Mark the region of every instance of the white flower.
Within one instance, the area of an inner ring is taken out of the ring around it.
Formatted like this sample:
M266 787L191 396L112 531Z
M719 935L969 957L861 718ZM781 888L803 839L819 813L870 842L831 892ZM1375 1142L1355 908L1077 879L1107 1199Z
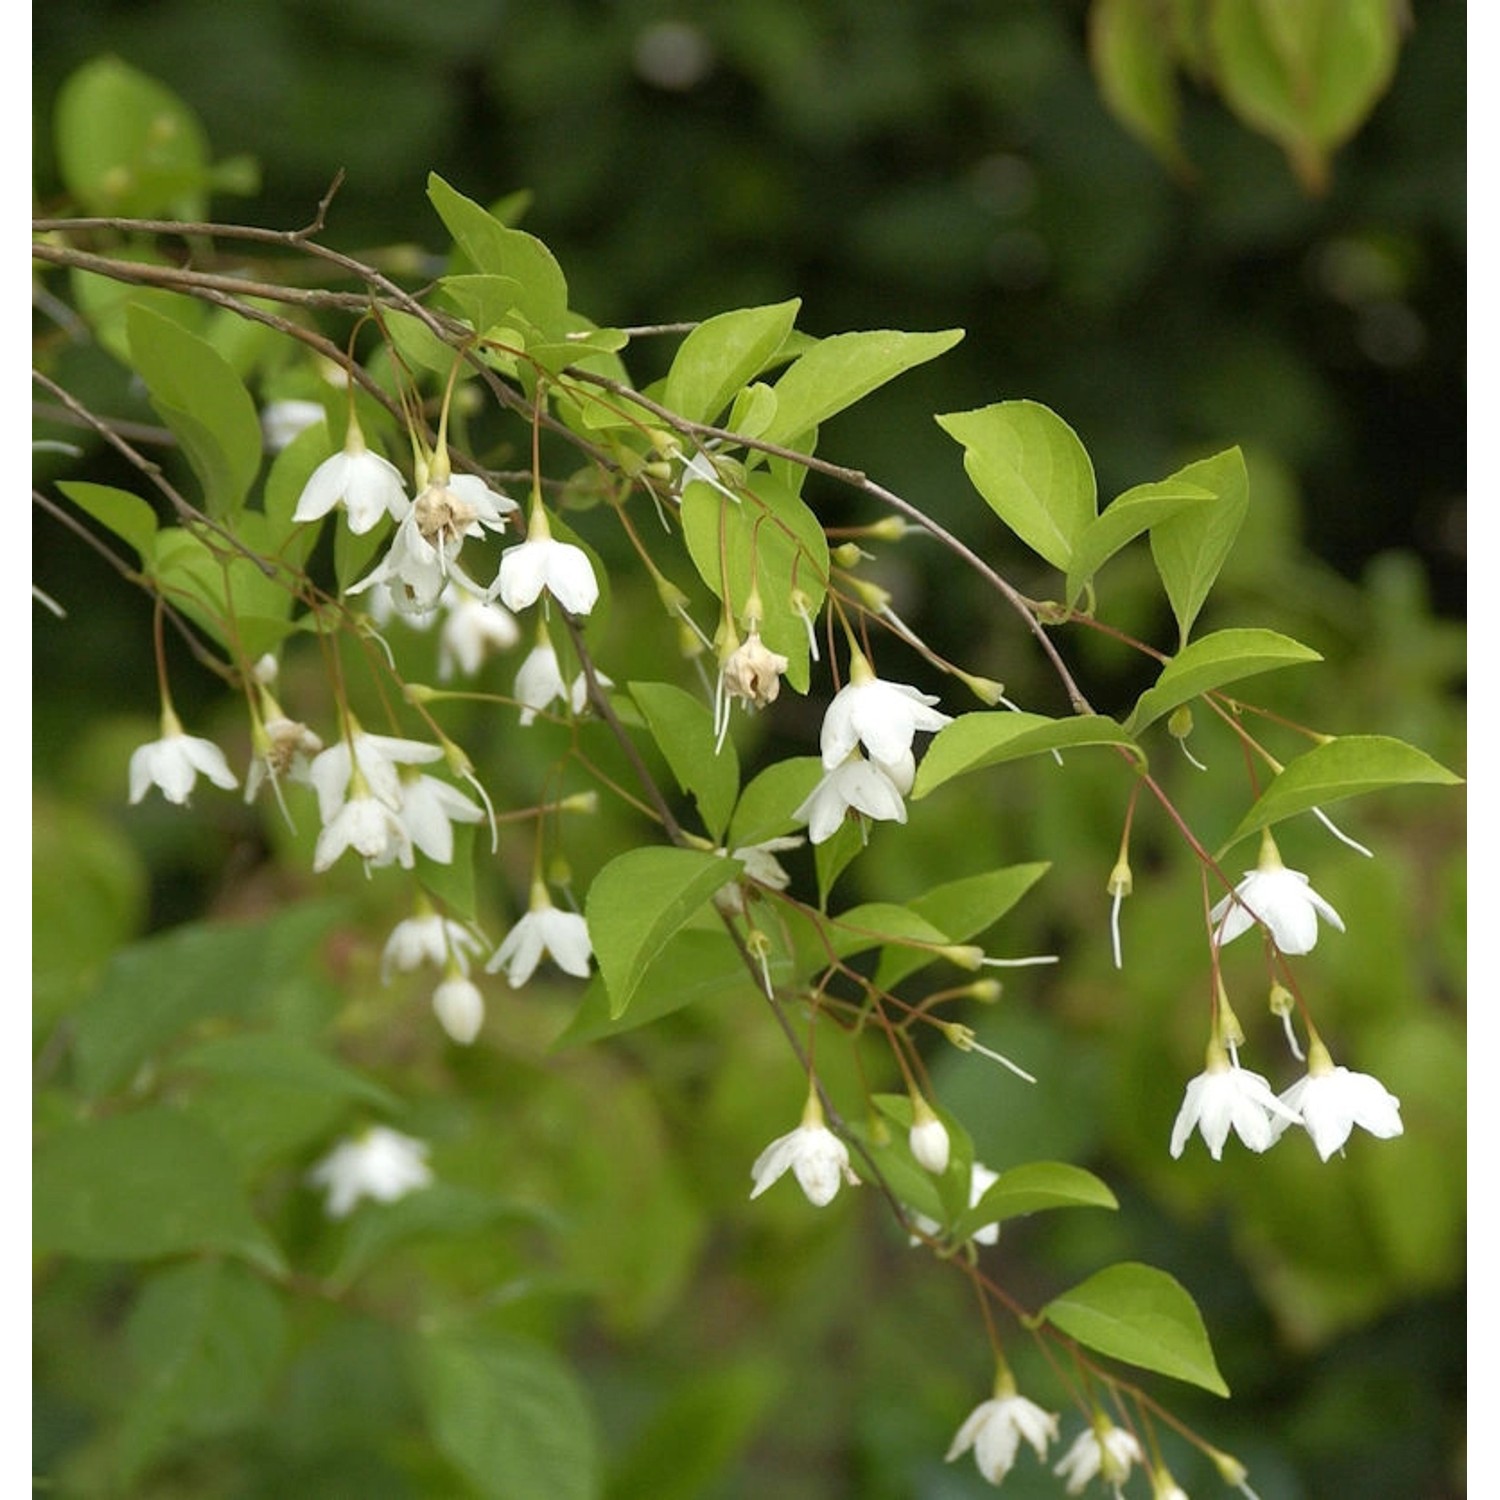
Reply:
M951 717L931 707L940 700L908 685L884 681L876 677L862 654L856 652L851 661L850 682L836 694L825 713L819 740L824 766L831 769L842 764L860 742L874 761L896 763L911 750L916 731L936 731L951 722Z
M320 831L315 845L313 868L317 874L329 869L345 851L352 848L365 862L367 873L370 867L382 867L395 862L407 869L415 867L411 838L400 817L384 802L366 793L359 793L345 801Z
M169 802L186 806L199 773L203 774L216 785L227 790L235 789L239 784L220 749L210 740L185 734L174 712L165 707L162 714L163 738L137 747L132 753L128 767L129 801L132 806L141 802L153 784L158 787Z
M969 1198L969 1208L976 1206L988 1190L999 1178L999 1174L976 1161L971 1164L971 1178ZM972 1239L980 1244L991 1245L998 1243L1000 1232L1000 1223L996 1222L981 1227L973 1233ZM929 1237L936 1237L941 1231L941 1225L923 1215L913 1215L913 1226ZM922 1242L918 1235L913 1235L909 1243L916 1245Z
M800 834L770 838L755 844L737 847L731 853L731 857L743 863L743 876L776 891L786 890L791 878L774 855L802 846L805 841Z
M398 922L388 938L382 953L381 980L388 984L392 971L409 972L427 963L437 967L456 966L460 973L468 973L468 954L477 954L481 947L479 939L460 923L430 910Z
M1105 1423L1100 1428L1090 1427L1081 1433L1054 1469L1054 1474L1067 1480L1067 1494L1078 1495L1096 1475L1101 1477L1118 1488L1128 1476L1134 1463L1145 1461L1139 1441L1128 1430Z
M528 726L556 700L566 704L570 701L569 689L562 675L558 656L549 641L541 640L528 654L518 671L514 682L513 695L521 706L519 721L522 726Z
M308 1172L308 1182L327 1191L326 1211L331 1218L345 1218L362 1198L366 1197L389 1203L430 1184L433 1176L425 1161L428 1145L384 1126L376 1126L340 1144Z
M980 1403L968 1416L956 1434L945 1456L945 1461L951 1462L973 1447L977 1469L989 1483L999 1486L1014 1465L1022 1439L1030 1445L1040 1461L1045 1461L1048 1443L1057 1439L1059 1418L1012 1391Z
M304 430L325 420L325 409L320 402L302 399L284 399L270 402L260 413L260 423L265 447L272 452L279 452L291 444Z
M1231 1064L1217 1043L1210 1044L1207 1069L1189 1082L1171 1134L1170 1154L1179 1159L1194 1128L1199 1128L1214 1160L1221 1160L1223 1148L1231 1128L1252 1151L1263 1152L1273 1143L1279 1132L1272 1127L1276 1118L1295 1124L1298 1116L1272 1092L1265 1077Z
M400 810L402 797L398 765L426 764L442 759L444 754L440 746L396 737L370 734L354 727L349 737L322 751L310 764L309 777L318 795L321 820L326 824L337 813L351 782L356 766L372 794L394 811Z
M950 1153L950 1140L948 1132L942 1121L919 1096L916 1101L913 1122L909 1132L908 1141L913 1157L925 1170L934 1175L942 1175L947 1169Z
M477 823L485 818L484 810L448 783L429 775L411 774L402 778L400 816L414 846L430 859L442 864L451 863L454 854L452 822Z
M850 1166L847 1147L826 1125L815 1096L811 1095L801 1123L796 1129L772 1142L758 1157L752 1167L753 1186L750 1197L757 1198L790 1168L810 1203L818 1207L826 1206L837 1193L841 1180L854 1184L858 1181Z
M852 751L847 760L825 773L810 795L793 814L795 820L808 823L810 841L816 846L836 834L850 808L876 820L906 821L906 811L901 790L887 768Z
M368 532L386 515L399 522L406 516L409 506L401 473L389 461L367 449L359 426L351 420L343 451L323 461L310 477L301 494L293 518L297 523L320 519L342 500L347 513L350 532L357 534Z
M256 726L251 735L257 752L248 767L245 785L245 802L253 801L261 786L268 777L274 782L284 779L304 783L309 782L311 758L324 749L321 739L305 725L282 716L267 719L263 726Z
M1212 909L1209 919L1217 924L1215 939L1220 946L1233 940L1259 921L1268 929L1276 946L1285 955L1300 955L1311 951L1316 944L1318 916L1343 932L1344 923L1334 908L1311 888L1307 875L1284 867L1268 829L1264 832L1257 870L1247 872L1232 896L1227 896Z
M1334 1065L1322 1043L1315 1040L1309 1050L1309 1073L1281 1094L1281 1102L1293 1118L1273 1121L1273 1132L1276 1137L1299 1117L1324 1162L1343 1147L1356 1124L1381 1140L1403 1134L1399 1100L1374 1077Z
M439 638L438 673L440 680L450 680L456 668L464 676L471 677L477 674L490 650L508 650L516 645L520 637L519 626L508 610L450 581L439 600L446 610Z
M470 1045L477 1036L484 1019L484 1004L482 995L475 984L462 974L452 973L438 985L432 997L433 1009L442 1027L452 1040L461 1045Z
M492 973L504 969L511 988L519 988L529 980L543 955L547 954L567 973L583 978L589 976L592 950L585 919L582 915L557 909L548 898L545 887L539 883L533 887L530 910L518 921L485 965L486 971Z
M499 571L489 596L498 593L505 606L515 612L531 606L546 589L569 614L586 615L598 600L599 588L590 561L580 547L552 539L544 511L538 504L533 510L526 541L503 552Z

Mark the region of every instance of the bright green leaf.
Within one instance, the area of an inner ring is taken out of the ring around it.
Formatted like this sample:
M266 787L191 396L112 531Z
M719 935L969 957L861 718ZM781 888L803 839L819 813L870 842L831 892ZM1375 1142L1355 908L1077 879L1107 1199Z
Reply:
M83 481L58 481L58 489L80 508L133 548L143 563L150 559L158 526L157 516L150 504L134 494L109 486Z
M623 1015L650 962L714 892L740 874L740 862L702 851L665 847L633 848L615 858L593 878L584 908L594 951L610 995L612 1017Z
M667 373L661 403L691 421L712 422L738 393L770 364L792 329L800 304L800 298L777 304L729 311L704 320L685 337Z
M1066 581L1066 599L1071 606L1103 564L1131 541L1154 526L1196 505L1216 498L1207 490L1176 479L1138 485L1117 497L1079 536Z
M1047 407L1031 400L1010 400L971 411L936 416L939 426L964 447L964 466L973 484L1002 521L1026 544L1064 573L1072 566L1075 551L1097 514L1097 487L1090 458L1072 428Z
M1266 629L1250 628L1217 631L1185 646L1165 664L1155 685L1142 694L1124 726L1135 735L1180 705L1206 692L1247 677L1285 666L1322 660L1320 654L1291 638Z
M1224 1397L1230 1393L1217 1367L1200 1312L1189 1293L1168 1273L1139 1263L1123 1263L1106 1268L1048 1303L1038 1316L1087 1347L1120 1361L1180 1379Z
M1150 535L1152 555L1178 622L1181 642L1186 644L1193 624L1239 532L1249 501L1248 476L1240 449L1232 448L1212 457L1189 464L1169 478L1204 489L1218 497L1215 504L1196 507L1153 526Z
M1118 1208L1118 1201L1108 1186L1092 1173L1067 1163L1049 1162L1031 1162L1006 1170L986 1191L975 1205L965 1211L954 1226L954 1237L966 1239L986 1225L1048 1209L1082 1207Z
M1341 736L1313 749L1286 765L1247 812L1220 850L1221 855L1246 836L1288 817L1356 795L1412 784L1458 785L1463 780L1423 752L1391 736Z
M1144 757L1130 734L1111 718L1094 715L1055 719L1040 715L995 710L962 715L937 733L920 763L911 797L918 800L954 777L987 766L1056 750L1089 746L1116 746L1126 749L1138 763L1144 764Z
M760 772L747 784L736 805L730 825L727 843L732 850L786 835L796 826L793 814L809 796L825 772L818 756L806 756L777 761Z
M680 688L664 683L630 683L629 690L680 787L694 795L705 828L716 841L722 838L739 792L738 758L731 740L726 736L722 745L716 746L712 713L706 705Z

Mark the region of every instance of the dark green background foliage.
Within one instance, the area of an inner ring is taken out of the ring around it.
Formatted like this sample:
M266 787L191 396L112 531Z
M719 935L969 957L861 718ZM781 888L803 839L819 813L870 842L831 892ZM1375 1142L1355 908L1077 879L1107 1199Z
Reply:
M1278 148L1197 83L1183 86L1178 173L1131 136L1100 99L1082 4L740 0L731 5L254 0L239 5L53 3L35 12L37 202L60 204L50 112L66 75L110 52L174 89L203 120L216 157L256 157L261 190L214 200L215 218L285 228L305 223L340 167L326 240L360 254L437 256L447 239L423 196L429 170L483 203L528 189L525 225L556 252L578 306L603 325L666 322L800 295L805 330L966 328L961 345L828 426L819 452L862 469L938 516L1029 592L1058 587L973 497L955 447L930 417L1023 395L1050 405L1081 434L1107 496L1236 442L1251 467L1251 517L1206 612L1206 629L1254 622L1305 640L1329 665L1280 675L1258 700L1331 732L1397 734L1462 771L1464 6L1415 2L1392 86L1309 193ZM348 1123L398 1095L459 1203L442 1235L372 1252L351 1296L273 1298L238 1260L42 1260L35 1465L59 1494L177 1496L489 1494L473 1466L515 1436L445 1399L455 1387L564 1382L547 1345L582 1378L610 1500L973 1496L989 1491L941 1452L991 1376L963 1287L906 1250L873 1202L845 1196L818 1217L788 1188L746 1205L748 1162L800 1107L797 1071L761 1011L716 1005L592 1047L548 1051L578 1001L574 986L490 987L491 1020L474 1050L438 1049L423 993L377 986L378 943L403 909L356 875L314 884L274 821L226 799L123 807L128 750L155 734L149 605L44 517L35 536L35 580L70 612L35 629L38 1127L51 1144L77 1109L129 1103L129 1087L72 1038L111 1046L110 1005L131 992L109 953L177 921L266 915L286 905L253 995L167 1047L154 1088L241 1144L240 1175L291 1260L327 1234L296 1174ZM970 1057L935 1056L934 1082L997 1169L1038 1156L1087 1164L1115 1186L1122 1209L1006 1227L1001 1279L1033 1307L1110 1259L1144 1259L1177 1275L1202 1305L1233 1402L1173 1387L1173 1408L1250 1465L1261 1500L1444 1500L1461 1492L1464 1359L1463 815L1459 796L1423 789L1355 802L1342 821L1378 854L1363 862L1299 819L1282 846L1348 920L1304 965L1338 1060L1377 1074L1402 1098L1406 1135L1323 1165L1297 1140L1263 1156L1165 1153L1183 1082L1202 1065L1202 952L1181 934L1198 884L1169 827L1141 813L1122 977L1109 965L1106 895L1127 789L1115 766L1079 753L1001 770L931 796L899 838L882 828L841 889L843 899L907 899L957 875L1042 858L1054 868L990 944L1000 952L1061 951L1059 970L1013 973L997 1011L965 1018L1043 1079L1031 1090ZM1065 712L1055 681L991 598L910 542L874 567L905 618L1037 712ZM265 1101L216 1077L195 1047L243 1022L329 1043L367 1081ZM165 1307L254 1324L232 1369L199 1349L213 1399L191 1399L195 1365L162 1373L149 1353ZM1239 755L1227 734L1202 723L1191 743L1214 777L1162 758L1174 798L1214 835L1239 816L1214 796ZM1101 579L1101 614L1171 649L1171 619L1140 546ZM655 603L617 582L608 658L617 682L663 677ZM1133 659L1086 632L1061 638L1088 692L1110 712L1144 686ZM117 415L132 397L105 355L51 343L52 372ZM181 657L173 692L195 731L244 739L235 705ZM821 706L787 696L741 740L770 753L807 754ZM580 889L633 829L608 812L569 841ZM526 884L521 843L478 879L492 927ZM1270 1049L1252 956L1227 959L1241 1017ZM405 1328L416 1307L463 1325L415 1358ZM834 520L875 520L813 476L806 495ZM480 710L445 722L471 750L501 734ZM252 1266L266 1248L226 1208L225 1245ZM1005 1484L1019 1500L1056 1491L1027 1458ZM638 384L675 348L638 340L626 355ZM234 954L184 953L185 972L217 984ZM1176 1451L1173 1465L1195 1498L1219 1482ZM534 739L514 751L519 786L551 753ZM129 483L101 452L87 455L88 478ZM43 455L39 480L84 472Z

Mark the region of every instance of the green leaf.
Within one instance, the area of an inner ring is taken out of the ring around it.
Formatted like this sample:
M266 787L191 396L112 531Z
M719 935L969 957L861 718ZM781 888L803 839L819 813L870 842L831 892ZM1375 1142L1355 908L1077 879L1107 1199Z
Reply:
M1009 911L1050 867L1048 863L1040 862L1006 867L940 885L907 903L911 911L941 929L952 943L963 943L978 935ZM930 961L930 957L914 950L891 947L883 954L876 973L876 983L887 990Z
M1180 169L1186 166L1178 140L1180 110L1171 45L1170 21L1163 18L1162 9L1154 0L1094 0L1088 15L1090 60L1103 98L1118 119L1169 164Z
M286 1315L279 1295L235 1263L213 1260L170 1267L148 1280L126 1323L125 1335L135 1369L120 1435L119 1462L127 1488L154 1458L184 1437L214 1437L253 1421L264 1405L286 1341Z
M158 525L156 513L148 502L131 493L108 486L82 481L61 481L57 482L59 490L88 514L133 548L144 565L151 558Z
M93 1259L149 1259L192 1251L213 1251L238 1255L275 1274L285 1269L279 1250L254 1217L239 1182L235 1162L220 1139L184 1114L165 1107L114 1115L63 1128L40 1143L33 1162L33 1240L37 1250Z
M127 310L127 328L134 367L145 383L155 408L177 437L202 486L206 511L217 519L227 517L241 505L260 469L263 438L254 402L234 369L209 343L141 303L133 302Z
M1048 1303L1037 1316L1087 1347L1123 1362L1178 1378L1224 1397L1230 1393L1216 1365L1200 1312L1189 1293L1170 1274L1139 1263L1124 1263L1106 1268Z
M764 607L760 634L767 649L789 658L785 678L797 692L807 692L810 676L807 619L793 607L794 594L801 593L807 617L815 619L823 601L829 566L828 545L820 521L799 497L769 473L754 473L744 497L737 505L703 482L692 482L683 489L680 515L688 551L700 576L715 595L724 600L739 618L754 586Z
M739 797L730 824L727 843L731 850L787 835L796 825L793 814L811 794L823 775L822 760L816 756L790 758L775 762L753 777Z
M788 445L812 432L826 420L905 371L939 356L962 339L963 330L913 333L886 330L843 333L822 340L802 354L776 382L777 411L762 436L765 441Z
M828 919L826 928L829 945L836 956L847 957L874 947L890 944L899 952L911 953L910 943L944 946L951 940L947 934L907 906L884 902L871 902L856 906ZM939 955L918 950L917 957L929 962Z
M466 258L479 273L515 280L520 290L511 310L548 340L562 340L567 330L568 289L564 273L543 241L520 230L507 227L478 204L459 193L434 172L428 177L428 197Z
M665 847L631 849L610 862L593 878L584 907L595 955L609 992L611 1017L623 1015L650 962L714 892L738 876L742 867L738 861L702 851Z
M532 1496L558 1500L597 1500L603 1491L598 1443L585 1395L571 1370L548 1349L516 1339L432 1338L415 1340L412 1349L413 1374L435 1445L486 1500L515 1500Z
M96 991L74 1016L74 1052L78 1085L86 1098L96 1099L125 1083L148 1058L194 1023L212 1017L249 1017L261 1010L281 981L309 964L313 950L343 908L339 903L315 903L291 909L266 922L241 925L201 924L179 928L118 951L111 960Z
M1071 607L1104 562L1137 537L1164 521L1198 504L1216 498L1209 490L1177 480L1166 480L1137 486L1117 497L1080 535L1066 580L1066 600Z
M249 1033L211 1038L191 1046L174 1056L171 1071L198 1072L221 1080L240 1079L362 1104L396 1114L403 1106L399 1097L375 1081L334 1059L308 1041L273 1033Z
M173 92L115 57L102 57L82 65L64 82L57 99L55 129L58 167L67 190L84 212L108 216L151 217L174 215L201 221L208 207L209 143L199 119Z
M1245 122L1282 145L1304 184L1315 191L1326 187L1328 152L1348 138L1365 118L1393 77L1400 43L1398 9L1386 0L1218 0L1209 9L1209 37L1219 87L1231 109Z
M1372 735L1339 737L1312 749L1288 764L1274 779L1248 811L1219 851L1222 855L1247 836L1288 817L1356 795L1412 784L1458 785L1464 780L1418 749L1396 738Z
M290 566L301 567L317 541L320 527L293 520L302 493L315 470L331 453L327 422L313 423L273 458L264 483L263 502L269 552Z
M1170 478L1205 489L1217 496L1217 504L1196 507L1152 527L1150 537L1152 554L1179 626L1181 644L1186 644L1193 624L1239 532L1249 501L1248 476L1240 449L1234 448L1186 466Z
M800 298L782 303L730 311L704 320L685 337L672 362L662 393L662 404L691 421L712 422L749 382L766 369L787 339L800 307Z
M964 448L964 467L978 491L1003 522L1028 546L1065 573L1073 564L1074 553L1097 513L1097 487L1090 458L1072 428L1047 407L1030 400L1010 400L971 411L936 416L937 423Z
M250 558L228 550L215 552L197 535L179 526L163 527L155 536L151 572L173 603L229 649L253 658L277 647L295 628L289 617L294 596L284 578L267 576ZM244 544L265 557L271 549L271 534L277 524L261 513L245 511L236 518L235 529Z
M966 1239L985 1226L1047 1209L1086 1207L1118 1208L1118 1201L1108 1186L1092 1173L1067 1163L1032 1162L1004 1171L974 1206L965 1210L952 1229L955 1238Z
M1166 662L1155 685L1143 693L1124 726L1135 735L1186 701L1229 683L1276 668L1322 660L1320 654L1289 637L1266 629L1249 628L1216 631L1186 646Z
M707 706L682 689L666 683L631 683L628 689L679 785L694 796L704 825L715 841L721 840L739 792L739 767L734 745L728 737L716 748L712 714Z
M479 335L483 336L504 325L522 295L521 283L514 277L489 274L464 274L441 277L438 285L451 300L461 315Z
M1145 758L1129 733L1111 718L1094 715L1055 719L1039 715L998 710L963 714L937 733L919 765L912 793L913 800L922 798L954 777L987 766L1060 749L1088 746L1117 746L1127 750L1135 761L1144 766Z
M413 1243L447 1239L455 1243L472 1243L481 1236L489 1238L497 1227L508 1224L546 1225L551 1219L545 1209L488 1193L438 1181L391 1202L365 1202L349 1219L341 1250L329 1279L336 1288L345 1289L392 1252Z

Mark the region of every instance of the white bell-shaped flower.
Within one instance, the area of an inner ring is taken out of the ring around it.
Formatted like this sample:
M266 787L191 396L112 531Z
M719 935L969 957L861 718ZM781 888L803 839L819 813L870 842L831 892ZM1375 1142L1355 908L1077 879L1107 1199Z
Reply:
M486 971L492 973L504 970L511 988L519 988L529 980L543 956L548 954L565 972L580 978L589 977L592 951L585 917L555 908L548 895L545 884L539 880L533 883L530 909L514 926L486 964Z
M1334 1065L1325 1045L1315 1037L1309 1048L1308 1073L1281 1095L1281 1101L1293 1119L1278 1117L1272 1124L1277 1138L1291 1123L1301 1121L1324 1162L1344 1146L1356 1125L1380 1139L1390 1139L1403 1134L1399 1100L1372 1076Z
M358 1136L342 1142L307 1173L307 1182L327 1192L326 1211L331 1218L345 1218L363 1197L390 1203L432 1183L432 1173L425 1160L429 1147L420 1141L385 1126L373 1126Z
M342 502L351 532L358 535L370 531L387 515L399 523L411 508L401 473L390 462L367 448L359 424L351 419L343 451L326 459L316 468L305 485L293 515L294 522L316 521Z
M1319 917L1342 932L1345 925L1336 910L1311 887L1305 874L1285 867L1268 828L1263 834L1257 869L1247 872L1231 896L1226 896L1213 907L1209 918L1216 924L1215 939L1220 946L1233 940L1258 922L1265 926L1280 953L1296 956L1310 952L1316 944Z
M533 506L526 541L503 552L497 577L488 595L498 594L505 607L517 612L534 604L544 591L550 594L566 612L575 615L588 615L599 597L599 586L587 554L578 546L553 539L544 509L539 502Z
M382 982L387 983L393 972L411 972L426 963L438 968L456 967L460 973L467 974L469 957L478 953L482 946L478 938L460 923L428 907L397 923L390 934L383 949L380 969Z
M790 1169L810 1203L817 1207L826 1206L836 1194L841 1182L856 1184L858 1179L850 1167L847 1147L827 1126L817 1095L811 1091L802 1121L796 1129L772 1142L757 1158L751 1169L753 1184L750 1196L753 1200L765 1191Z
M876 820L906 822L906 811L902 792L892 774L892 768L904 779L905 765L889 768L851 751L847 759L824 774L819 783L793 814L796 821L807 823L809 841L816 846L836 833L851 810Z
M153 785L159 787L167 801L186 806L199 773L224 790L234 790L239 784L222 751L212 741L186 734L174 711L164 705L161 718L163 735L160 739L137 747L132 753L128 767L129 803L139 804Z
M952 721L951 717L931 707L940 700L908 685L878 679L862 653L855 651L851 657L849 682L834 696L825 713L819 740L824 766L831 769L843 763L856 745L863 744L871 759L894 764L911 751L916 731L937 731Z
M1067 1481L1066 1489L1069 1495L1079 1495L1096 1476L1101 1477L1117 1491L1128 1477L1133 1465L1145 1461L1140 1443L1129 1430L1112 1425L1100 1415L1094 1425L1080 1433L1053 1472Z
M451 973L438 985L432 997L433 1009L444 1030L451 1039L460 1045L470 1045L476 1038L483 1023L485 1011L483 997L476 985L464 975L456 971Z
M1221 1045L1216 1041L1209 1043L1206 1070L1189 1082L1171 1134L1170 1155L1179 1159L1194 1129L1200 1130L1214 1160L1219 1161L1231 1128L1252 1151L1264 1152L1278 1137L1273 1122L1297 1123L1297 1113L1273 1093L1265 1077L1232 1064Z
M1029 1444L1040 1461L1045 1461L1049 1443L1057 1439L1059 1418L1016 1392L1012 1381L1005 1379L1004 1391L977 1406L969 1415L956 1434L945 1456L950 1463L972 1448L978 1470L990 1484L998 1486L1014 1466L1022 1442Z

